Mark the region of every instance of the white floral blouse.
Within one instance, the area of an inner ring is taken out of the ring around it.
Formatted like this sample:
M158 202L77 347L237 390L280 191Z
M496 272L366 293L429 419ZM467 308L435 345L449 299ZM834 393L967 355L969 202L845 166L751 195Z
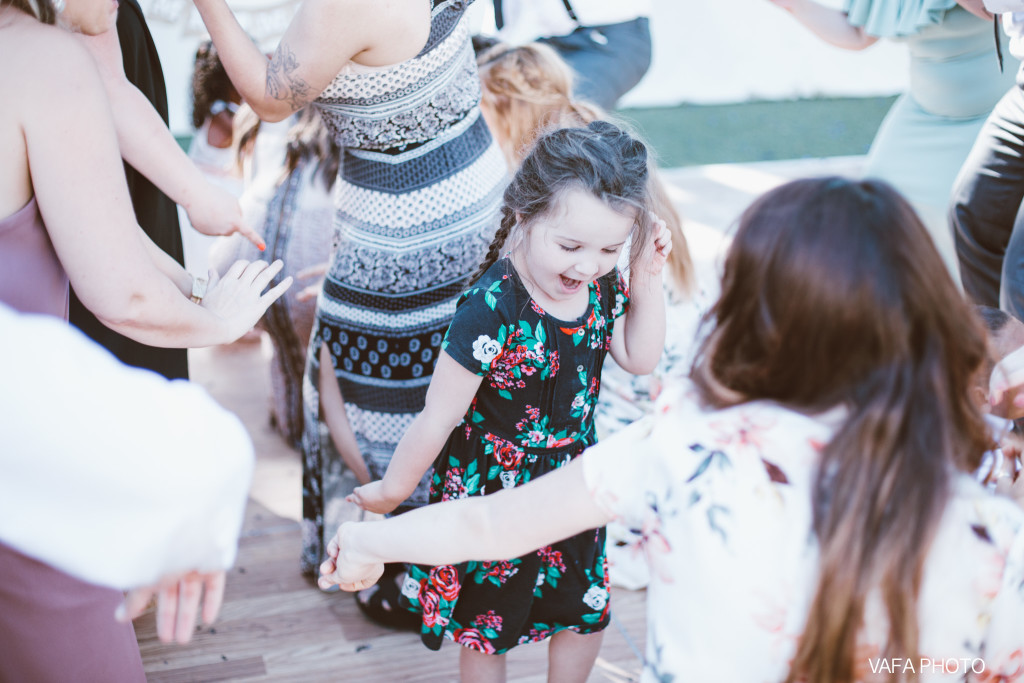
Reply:
M599 506L641 534L634 552L645 554L650 568L647 645L644 681L783 681L815 589L818 551L812 530L811 487L818 454L843 416L839 409L813 418L765 401L708 413L699 408L691 383L665 388L653 415L590 447L583 459L587 484ZM927 561L919 608L921 661L881 660L886 631L881 601L870 601L857 664L858 678L885 680L912 667L922 680L964 680L1024 682L1024 512L1008 499L996 498L965 474L960 477Z

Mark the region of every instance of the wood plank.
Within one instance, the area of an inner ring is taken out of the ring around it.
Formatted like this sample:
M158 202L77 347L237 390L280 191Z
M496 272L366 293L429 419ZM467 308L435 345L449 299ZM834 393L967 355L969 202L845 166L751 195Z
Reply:
M172 669L160 672L147 673L148 683L187 683L223 681L248 679L266 674L266 668L261 658L257 657L240 660L231 660L225 659L217 663Z

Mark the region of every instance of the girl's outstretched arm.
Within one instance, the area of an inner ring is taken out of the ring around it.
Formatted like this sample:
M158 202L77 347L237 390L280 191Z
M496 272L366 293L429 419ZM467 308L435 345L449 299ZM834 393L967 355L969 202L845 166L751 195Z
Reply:
M639 259L630 274L630 297L628 310L616 324L612 337L611 354L617 364L628 372L639 375L648 374L654 370L664 349L665 339L665 307L661 274L672 247L671 233L662 219L652 216L655 226L655 235L648 248L648 252Z
M451 564L471 560L498 560L514 557L589 529L607 524L612 518L596 504L589 492L583 474L581 457L571 463L522 486L485 496L435 504L379 522L349 523L342 525L327 547L328 558L321 567L320 587L325 589L336 584L345 590L360 590L375 582L383 570L383 563L402 561L431 565Z
M879 39L864 32L863 28L850 24L845 13L838 9L822 5L814 0L769 0L774 4L790 12L797 20L825 42L837 47L850 50L862 50L874 44Z
M348 499L367 511L383 514L389 513L412 494L423 475L439 453L452 432L464 416L480 385L482 378L466 369L443 350L439 356L426 397L424 410L416 417L398 444L383 479L355 489Z

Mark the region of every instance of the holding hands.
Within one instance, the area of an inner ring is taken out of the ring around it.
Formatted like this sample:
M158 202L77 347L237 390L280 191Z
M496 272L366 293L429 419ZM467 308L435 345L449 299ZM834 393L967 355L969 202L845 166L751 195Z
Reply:
M396 500L388 494L383 480L376 480L362 486L357 487L345 498L349 502L354 503L364 510L380 514L387 514L393 511L405 498L404 496Z
M348 522L340 526L337 533L327 545L327 558L320 566L321 575L318 580L318 586L324 591L335 585L346 591L358 591L374 585L383 574L384 564L378 561L371 561L365 557L361 557L353 549L352 535L358 523ZM343 536L347 537L343 544L342 540Z

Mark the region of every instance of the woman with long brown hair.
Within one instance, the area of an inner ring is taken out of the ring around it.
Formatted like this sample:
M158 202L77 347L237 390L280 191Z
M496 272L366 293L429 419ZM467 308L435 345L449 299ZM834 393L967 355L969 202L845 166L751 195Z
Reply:
M617 518L643 533L640 544L653 573L648 595L647 657L643 680L802 681L906 680L952 673L959 677L1021 675L1024 625L1024 513L1009 500L992 497L969 477L990 441L968 388L985 355L985 334L973 311L964 303L921 222L905 200L884 182L821 178L791 182L764 195L743 214L725 265L721 298L709 314L714 326L702 345L689 382L665 390L652 417L605 439L571 464L522 487L482 498L434 505L392 520L342 525L330 547L320 583L355 590L374 580L384 562L403 560L433 564L506 558Z

